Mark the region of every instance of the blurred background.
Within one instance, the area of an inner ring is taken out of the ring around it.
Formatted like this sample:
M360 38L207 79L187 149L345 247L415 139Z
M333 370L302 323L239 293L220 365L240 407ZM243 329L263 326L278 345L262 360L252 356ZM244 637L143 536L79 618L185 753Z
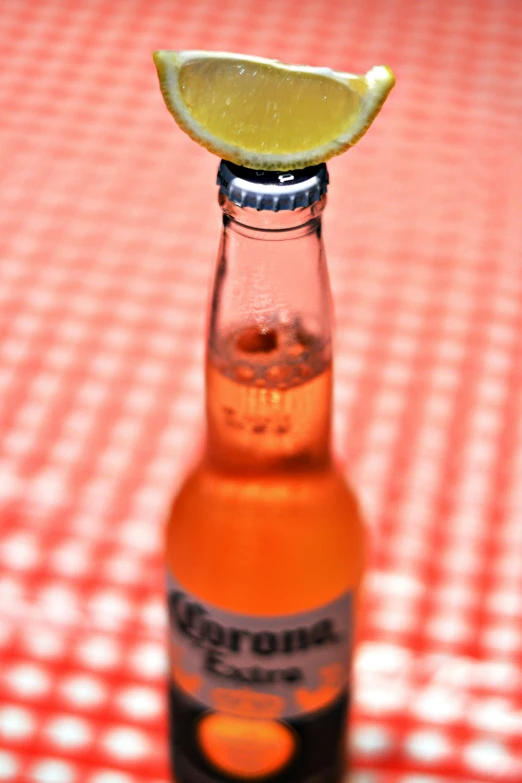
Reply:
M325 232L336 307L337 335L336 438L375 534L356 664L357 680L352 737L355 783L519 783L522 778L522 267L522 152L522 3L518 0L191 0L1 0L0 155L0 780L33 783L167 783L163 691L165 665L161 541L164 513L198 437L201 410L203 333L208 289L220 228L215 182L218 160L178 131L162 102L150 53L157 48L206 48L245 52L357 72L383 62L395 69L397 85L374 127L358 146L330 164L331 185Z

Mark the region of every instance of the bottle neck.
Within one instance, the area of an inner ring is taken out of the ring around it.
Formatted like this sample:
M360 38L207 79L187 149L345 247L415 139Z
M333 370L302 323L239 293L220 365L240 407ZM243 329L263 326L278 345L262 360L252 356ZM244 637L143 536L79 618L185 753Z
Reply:
M331 312L329 284L322 239L321 216L325 199L305 209L277 213L238 208L221 195L220 200L224 212L222 236L212 297L207 349L206 409L207 413L207 457L216 467L242 472L323 468L330 459L331 400L332 379L331 364Z

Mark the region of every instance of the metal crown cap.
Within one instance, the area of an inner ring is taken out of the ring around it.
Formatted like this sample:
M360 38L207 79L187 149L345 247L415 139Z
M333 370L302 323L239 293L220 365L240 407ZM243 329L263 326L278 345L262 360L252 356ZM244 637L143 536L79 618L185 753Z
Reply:
M218 170L217 183L220 187L220 192L227 196L230 201L241 207L248 207L258 210L291 210L309 206L320 199L326 193L329 179L326 165L323 163L305 168L283 172L258 170L251 169L222 160Z

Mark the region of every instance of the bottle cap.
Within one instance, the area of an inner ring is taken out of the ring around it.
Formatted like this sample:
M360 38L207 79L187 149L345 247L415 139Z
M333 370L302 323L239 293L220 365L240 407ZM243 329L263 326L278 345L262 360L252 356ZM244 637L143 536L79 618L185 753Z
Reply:
M305 168L283 172L250 169L222 160L218 170L217 183L220 187L220 192L226 195L231 202L241 207L248 207L258 210L291 210L309 206L320 199L327 192L328 178L327 166L323 163Z

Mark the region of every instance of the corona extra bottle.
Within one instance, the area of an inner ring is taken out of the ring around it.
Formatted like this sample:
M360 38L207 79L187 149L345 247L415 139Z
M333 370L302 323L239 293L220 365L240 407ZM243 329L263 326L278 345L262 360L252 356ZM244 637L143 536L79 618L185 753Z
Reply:
M169 618L170 734L174 779L179 783L230 783L242 780L270 783L333 783L340 780L346 767L346 729L350 703L350 669L355 603L363 569L364 534L357 504L331 451L332 374L331 300L322 233L328 176L325 164L285 173L255 171L222 161L218 173L219 202L223 212L223 228L211 301L206 352L206 440L202 456L185 481L173 505L167 528L166 549Z

